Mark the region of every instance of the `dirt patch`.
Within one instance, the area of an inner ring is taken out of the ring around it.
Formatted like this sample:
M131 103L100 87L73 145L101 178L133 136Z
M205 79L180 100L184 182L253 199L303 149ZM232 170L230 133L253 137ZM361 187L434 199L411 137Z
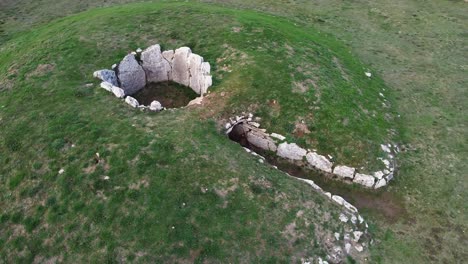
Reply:
M35 70L27 74L27 77L40 77L45 75L50 72L51 72L55 69L55 65L53 64L39 64Z
M163 107L170 108L178 108L186 106L190 101L194 99L199 96L190 88L173 82L160 82L158 83L152 83L148 84L142 89L136 93L132 95L141 105L145 105L149 106L153 101L159 101Z
M304 136L306 134L310 134L311 132L308 128L304 121L300 121L298 122L296 122L294 131L293 132L294 136L298 138L300 138Z

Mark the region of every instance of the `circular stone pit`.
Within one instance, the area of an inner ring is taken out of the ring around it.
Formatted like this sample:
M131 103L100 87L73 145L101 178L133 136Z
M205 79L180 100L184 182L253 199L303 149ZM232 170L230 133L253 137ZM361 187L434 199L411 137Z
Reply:
M125 98L125 102L136 108L148 109L152 111L160 111L166 108L177 108L195 103L199 103L208 89L212 84L212 77L210 74L210 64L204 61L203 57L193 53L189 47L183 47L173 50L161 51L161 45L157 44L149 47L143 51L140 49L125 56L122 61L118 64L113 65L112 70L105 69L94 72L94 77L102 80L101 87L108 91L112 92L117 98ZM192 89L184 92L183 87L188 87Z

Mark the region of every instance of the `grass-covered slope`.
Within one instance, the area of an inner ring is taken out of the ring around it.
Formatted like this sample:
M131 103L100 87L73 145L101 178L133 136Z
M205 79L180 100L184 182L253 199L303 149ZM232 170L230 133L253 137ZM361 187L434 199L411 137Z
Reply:
M65 18L16 36L2 46L0 52L0 117L1 133L0 138L1 256L7 261L56 258L71 261L139 258L146 261L240 259L246 262L288 260L316 255L325 256L328 249L326 241L343 228L338 219L339 210L305 186L254 160L239 146L224 137L213 120L248 110L263 118L265 127L295 139L304 145L334 155L343 163L357 164L374 159L379 144L385 141L391 124L384 118L386 112L378 96L384 86L379 79L364 77L365 68L337 43L328 37L309 30L304 31L281 19L250 12L232 11L210 6L187 4L168 5L138 4L105 9L98 9ZM132 109L98 87L98 83L91 78L93 70L109 67L132 49L160 42L166 49L187 45L213 65L215 81L207 108L150 114ZM294 134L295 123L303 119L312 133L301 135ZM294 222L296 227L292 232L288 227Z

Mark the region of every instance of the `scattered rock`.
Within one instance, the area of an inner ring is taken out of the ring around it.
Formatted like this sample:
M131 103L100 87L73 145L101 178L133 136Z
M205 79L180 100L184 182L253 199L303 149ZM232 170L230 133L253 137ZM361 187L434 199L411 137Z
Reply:
M355 248L358 252L362 252L363 251L363 247L359 244L357 244L354 246Z
M345 246L345 251L348 255L350 253L351 245L350 243L346 243Z
M266 134L256 130L250 130L246 135L247 141L251 144L261 149L276 152L277 148L277 147L274 141Z
M160 111L164 109L160 102L156 101L153 101L150 105L149 109L152 111Z
M303 160L303 158L306 154L308 152L304 149L298 146L297 144L293 143L290 144L286 142L284 142L278 146L277 153L278 156L292 160Z
M125 98L125 102L131 106L135 108L139 107L139 102L134 98L130 96L128 96Z
M125 94L124 90L118 87L114 86L112 86L112 92L116 97L120 98L124 98Z
M60 169L58 173L61 174L62 174L66 171L64 169Z
M95 71L93 74L94 77L99 79L103 81L104 82L106 82L110 83L115 86L119 86L118 80L115 72L116 71L104 69L103 70Z
M370 78L371 76L372 78L372 74L369 72L365 72L365 75Z
M341 213L339 217L340 221L345 222L345 223L348 222L348 218L345 214Z
M354 237L354 241L357 242L358 242L361 237L363 234L363 232L359 231L354 231L353 233Z

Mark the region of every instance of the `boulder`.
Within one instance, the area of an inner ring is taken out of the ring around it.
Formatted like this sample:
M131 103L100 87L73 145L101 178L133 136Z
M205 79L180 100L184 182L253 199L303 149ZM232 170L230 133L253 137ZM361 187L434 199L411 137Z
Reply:
M146 74L146 81L156 83L156 82L169 81L172 73L172 69L170 64L162 55L160 45L156 44L151 46L143 51L141 55L142 66Z
M344 166L336 166L333 171L334 174L338 176L346 179L347 178L353 179L355 170L355 168Z
M285 143L280 144L277 149L277 155L283 158L286 158L292 160L302 160L305 155L306 155L307 151L296 144L294 143L288 144L287 142L283 142Z
M306 158L309 164L314 167L320 170L330 173L332 172L332 165L333 165L326 157L316 154L318 153L313 152L309 152L306 156Z
M115 86L119 86L118 80L115 72L116 71L104 69L103 70L95 71L93 74L94 77L99 79L103 81L103 82L107 82Z
M120 98L124 98L125 94L124 90L116 86L112 86L112 92L116 97Z
M160 111L164 109L160 102L156 101L153 101L150 105L149 109L152 111Z
M356 173L355 177L354 178L353 182L363 185L367 187L373 187L374 183L375 183L375 179L373 176L364 174Z
M192 53L189 47L182 47L180 48L175 50L174 57L172 63L172 73L173 81L186 86L189 86L190 82L190 77L188 59L191 53Z
M277 147L274 141L267 135L258 131L249 131L246 136L249 143L261 149L276 152L277 148Z
M126 95L130 95L135 93L146 86L146 76L145 72L138 62L133 54L127 54L118 66L118 77L121 83L121 87L124 91Z
M130 96L128 96L125 98L125 102L131 106L135 108L139 107L139 102L134 98Z

